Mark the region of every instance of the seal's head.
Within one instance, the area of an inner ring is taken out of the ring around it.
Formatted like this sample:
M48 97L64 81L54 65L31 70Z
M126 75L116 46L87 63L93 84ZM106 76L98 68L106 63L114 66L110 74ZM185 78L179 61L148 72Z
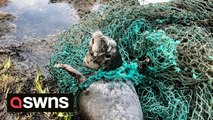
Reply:
M114 69L122 65L122 61L120 53L118 49L117 44L114 40L108 37L103 35L100 31L97 31L94 33L93 34L89 44L89 50L86 55L83 62L83 65L89 68L93 69L97 69L104 68L105 70L109 70Z

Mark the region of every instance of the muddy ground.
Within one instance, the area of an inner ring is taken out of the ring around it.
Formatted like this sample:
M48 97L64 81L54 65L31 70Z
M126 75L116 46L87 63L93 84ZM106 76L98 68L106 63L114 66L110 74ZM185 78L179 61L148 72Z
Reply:
M43 76L40 77L41 82L43 85L44 83L43 88L49 87L47 93L58 93L57 85L57 81L51 78L46 67L53 52L53 46L57 39L57 35L40 40L35 40L31 39L25 40L21 42L13 41L15 40L0 41L0 64L2 64L10 58L11 62L11 67L7 69L9 70L4 71L4 67L0 67L0 102L1 100L0 107L0 116L1 120L12 120L17 118L22 119L49 119L53 118L54 120L57 115L58 114L48 113L49 114L41 113L29 113L31 114L21 113L17 114L13 113L7 113L6 108L6 103L5 99L7 93L39 93L39 92L35 87L35 83L34 83L36 75L37 68L39 68Z
M42 75L38 76L43 88L43 89L48 88L46 93L58 93L57 81L52 78L48 73L47 67L46 67L53 52L54 45L57 41L60 33L42 39L30 38L29 37L23 40L19 41L12 37L9 33L14 32L14 24L12 23L13 15L7 14L1 15L0 20L0 24L1 28L0 29L2 34L0 36L0 119L3 120L30 120L28 119L37 120L62 119L62 117L58 117L58 113L8 113L6 106L6 98L8 93L39 93L40 91L36 89L35 84L35 77L36 79L38 68L41 72Z

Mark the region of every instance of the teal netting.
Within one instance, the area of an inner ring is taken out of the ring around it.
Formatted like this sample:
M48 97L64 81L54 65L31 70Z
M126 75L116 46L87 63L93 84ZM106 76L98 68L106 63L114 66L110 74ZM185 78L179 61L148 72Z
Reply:
M154 4L140 6L138 2L133 0L114 0L104 6L105 12L95 13L91 13L84 17L80 23L73 26L63 34L55 48L55 52L49 64L50 72L52 76L59 80L59 85L62 92L75 92L79 89L76 85L76 80L66 72L53 66L58 63L68 64L85 74L94 75L89 78L90 83L85 83L86 87L94 81L103 76L107 79L113 79L120 76L122 69L132 69L123 74L127 74L122 79L130 79L128 75L133 76L140 76L131 79L138 93L144 114L145 119L185 120L189 119L198 120L211 120L213 117L213 44L213 0L207 0L203 1L197 0L176 0L168 3ZM102 31L104 35L111 37L118 43L123 60L126 64L114 71L107 73L101 71L93 71L82 66L83 59L88 49L88 45L91 37L91 33L98 29ZM150 61L141 68L134 69L144 61L145 57L149 57ZM129 71L135 71L134 74ZM107 77L114 76L111 78Z
M140 73L139 75L138 69L138 65L134 63L126 64L128 63L122 63L124 64L120 67L114 70L108 71L103 71L102 69L100 70L94 75L90 77L84 82L79 85L80 89L83 90L89 87L89 85L97 81L101 80L105 79L103 80L110 81L130 81L134 84L133 85L137 86L138 84L142 83L143 77Z

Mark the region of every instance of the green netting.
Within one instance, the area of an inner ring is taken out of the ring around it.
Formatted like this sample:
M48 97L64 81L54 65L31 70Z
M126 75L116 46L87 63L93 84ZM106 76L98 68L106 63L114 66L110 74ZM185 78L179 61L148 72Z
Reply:
M79 89L76 84L76 80L63 70L53 67L57 63L69 64L83 73L90 76L87 82L81 85L85 87L101 78L108 80L115 80L116 76L120 80L128 79L132 81L138 93L144 114L145 119L186 120L186 119L201 120L209 120L213 118L213 35L213 0L207 0L203 1L195 0L178 0L167 3L153 4L142 6L135 0L112 0L109 4L104 6L105 12L95 13L91 13L84 17L80 23L73 26L62 35L49 64L50 72L55 78L59 80L59 85L62 92L75 92ZM82 66L83 59L86 53L92 33L97 30L101 30L103 34L112 38L117 42L124 62L123 66L113 71L105 72L101 70L97 71L90 70ZM150 62L141 68L137 68L146 58L150 58ZM136 76L131 80L132 76Z
M185 96L184 91L175 89L175 84L171 82L167 82L163 80L149 79L148 78L149 81L144 82L140 89L138 90L141 91L141 104L144 112L147 119L152 119L150 120L157 119L161 119L172 120L174 119L183 120L188 118L189 108L190 101L187 100L190 99L191 99L191 91L188 92L189 96Z
M138 65L134 63L131 63L129 64L125 62L122 66L114 70L108 71L99 70L95 75L91 76L84 82L79 85L80 89L83 90L89 87L90 83L91 85L92 83L102 79L103 81L103 79L107 81L130 81L136 86L143 82L143 76L137 71L138 69Z

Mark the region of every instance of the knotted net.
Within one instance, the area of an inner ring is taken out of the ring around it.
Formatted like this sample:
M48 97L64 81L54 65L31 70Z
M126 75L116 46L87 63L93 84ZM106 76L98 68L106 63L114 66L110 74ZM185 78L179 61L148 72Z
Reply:
M63 34L55 48L55 52L50 61L49 66L51 75L59 80L59 85L62 92L75 92L79 89L75 79L63 70L53 67L57 63L61 63L68 64L85 74L95 74L92 76L96 79L95 73L101 72L88 69L82 66L82 62L87 50L92 33L97 30L101 30L103 34L112 38L117 42L124 62L128 64L127 66L131 68L131 64L136 64L138 67L136 73L140 76L132 80L139 95L145 119L185 120L189 119L204 120L209 120L213 118L213 35L213 0L207 0L203 1L197 0L177 0L166 3L152 4L140 6L138 2L133 0L114 0L103 6L104 12L91 13L84 17L80 23L73 26ZM151 61L146 62L145 58L147 58ZM108 73L103 74L107 75Z

